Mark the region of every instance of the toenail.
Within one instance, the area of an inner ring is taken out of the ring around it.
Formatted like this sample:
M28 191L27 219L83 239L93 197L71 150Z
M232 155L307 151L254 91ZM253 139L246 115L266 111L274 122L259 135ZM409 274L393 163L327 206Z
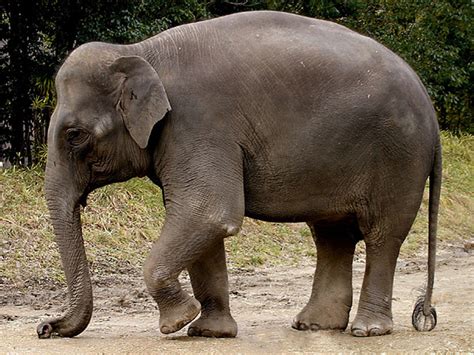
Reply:
M308 330L309 328L307 324L303 323L298 323L297 325L298 329L303 330Z
M352 335L358 337L363 337L367 336L367 332L364 330L356 328L353 328L351 331Z
M167 334L171 331L170 330L168 326L162 326L161 328L161 332L165 334Z
M369 336L378 336L382 334L382 333L381 329L377 328L372 328L369 332Z

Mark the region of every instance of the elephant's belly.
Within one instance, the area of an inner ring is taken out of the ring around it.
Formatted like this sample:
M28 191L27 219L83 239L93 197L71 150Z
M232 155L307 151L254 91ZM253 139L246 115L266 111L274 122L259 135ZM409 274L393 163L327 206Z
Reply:
M333 208L331 206L330 200L306 201L302 201L295 204L287 204L286 201L274 201L250 200L246 205L245 216L265 221L274 222L284 222L291 223L324 220L337 220L341 219L352 214L349 212L344 212L339 209Z
M354 194L349 192L352 186L343 186L344 182L340 179L330 179L323 181L317 179L313 174L297 176L281 174L276 178L268 176L264 178L254 177L246 181L245 188L245 210L246 216L267 221L282 222L295 222L314 221L319 219L338 218L346 214L350 214L353 209L351 198Z

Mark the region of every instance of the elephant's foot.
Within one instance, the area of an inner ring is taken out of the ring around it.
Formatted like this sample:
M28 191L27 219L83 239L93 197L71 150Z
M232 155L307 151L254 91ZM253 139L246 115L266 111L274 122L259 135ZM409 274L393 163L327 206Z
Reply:
M188 335L191 336L214 337L218 338L229 337L235 337L237 334L237 324L233 318L230 314L218 314L220 315L207 316L203 317L202 314L199 319L192 323L188 329Z
M377 317L373 316L371 317L358 314L352 324L351 329L351 334L354 336L361 337L376 336L388 334L392 332L393 328L393 322L391 318L392 317L382 316Z
M331 307L312 307L308 305L293 319L292 328L299 330L310 330L314 331L331 329L338 330L342 330L346 329L348 323L350 307L343 306L344 309L336 310Z
M200 303L193 297L187 296L187 299L183 302L177 305L171 307L167 307L164 311L160 309L160 331L164 334L169 334L177 331L181 329L190 322L200 313L201 307Z

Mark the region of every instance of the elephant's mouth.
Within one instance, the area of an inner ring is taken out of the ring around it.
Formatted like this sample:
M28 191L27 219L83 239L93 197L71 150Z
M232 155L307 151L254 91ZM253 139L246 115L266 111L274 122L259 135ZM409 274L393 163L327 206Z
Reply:
M92 191L96 189L89 184L84 190L84 191L79 198L78 202L81 206L85 208L87 205L87 200L89 195Z
M78 202L81 206L86 207L87 205L87 201L89 194L97 189L107 185L107 182L103 181L104 182L100 182L94 181L96 182L91 182L92 179L89 179L89 183L87 187L84 190L84 191L79 198Z
M85 208L87 205L87 199L90 192L91 191L87 190L80 196L79 200L79 204L83 207Z

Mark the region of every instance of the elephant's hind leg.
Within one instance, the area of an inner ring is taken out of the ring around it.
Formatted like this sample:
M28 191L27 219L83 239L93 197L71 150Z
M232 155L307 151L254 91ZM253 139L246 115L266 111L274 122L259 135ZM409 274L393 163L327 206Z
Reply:
M393 328L392 314L391 310L393 283L397 259L401 245L406 237L416 215L416 205L410 212L410 205L400 206L394 206L407 213L397 216L396 212L371 220L362 217L359 221L366 246L366 265L357 314L351 326L351 333L355 336L369 336L389 334Z
M292 327L299 330L339 329L343 330L347 327L352 301L352 264L355 246L360 237L351 222L342 222L334 225L309 224L317 249L317 265L314 278L312 292L309 302L296 317L293 322Z
M197 261L188 268L195 297L201 304L201 314L200 318L193 322L188 329L188 335L193 336L216 337L235 337L237 333L237 325L230 313L229 303L228 280L224 244L223 240L219 240L216 244Z

